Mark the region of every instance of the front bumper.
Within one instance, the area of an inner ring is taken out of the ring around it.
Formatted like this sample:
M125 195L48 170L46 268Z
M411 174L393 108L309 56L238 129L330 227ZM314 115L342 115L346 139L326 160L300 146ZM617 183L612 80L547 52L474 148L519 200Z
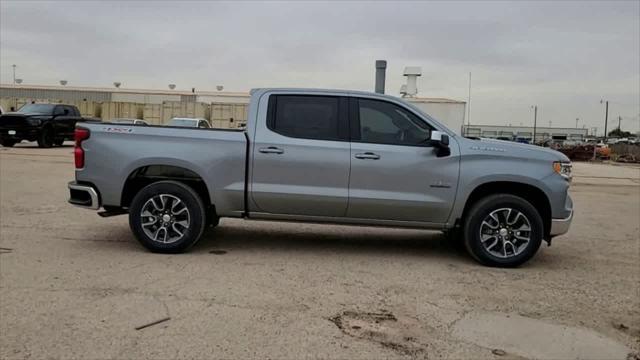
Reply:
M568 193L565 198L565 202L562 210L557 212L557 216L558 215L562 216L562 218L552 218L551 220L550 237L561 235L567 233L571 224L574 212L573 207L573 201Z
M100 208L100 198L97 190L93 186L85 184L79 184L76 182L69 182L68 186L70 194L69 203L76 206L90 209L97 210Z
M567 233L570 227L572 221L573 215L573 210L571 210L570 214L567 218L563 219L552 219L551 222L550 236L552 237L560 235Z
M1 128L0 131L0 137L1 139L24 140L22 139L31 141L38 138L39 129L30 128L26 128L12 129Z

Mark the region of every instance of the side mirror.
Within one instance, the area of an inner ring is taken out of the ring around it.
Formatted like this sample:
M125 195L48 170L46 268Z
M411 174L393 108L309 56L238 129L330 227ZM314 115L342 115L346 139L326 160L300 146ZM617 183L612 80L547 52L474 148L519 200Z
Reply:
M432 131L430 141L437 150L437 157L441 157L450 155L449 142L449 136L443 132L439 131Z
M430 139L432 144L439 147L448 147L449 143L449 139L448 135L443 132L439 131L432 131L431 133L431 137Z

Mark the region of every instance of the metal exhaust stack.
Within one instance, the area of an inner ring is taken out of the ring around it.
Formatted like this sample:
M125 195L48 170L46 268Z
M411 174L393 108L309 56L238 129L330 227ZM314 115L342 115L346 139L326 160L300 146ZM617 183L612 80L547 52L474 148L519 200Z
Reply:
M385 94L385 81L387 62L386 60L376 60L375 65L376 69L375 84L375 92L381 94Z

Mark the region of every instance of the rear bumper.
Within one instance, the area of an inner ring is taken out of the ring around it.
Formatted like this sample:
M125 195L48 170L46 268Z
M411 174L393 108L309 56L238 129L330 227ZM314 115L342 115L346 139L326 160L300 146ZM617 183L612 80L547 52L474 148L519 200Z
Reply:
M100 198L97 190L93 186L85 184L79 184L76 182L70 182L68 185L70 196L68 202L73 205L89 209L98 210L101 206L100 202Z

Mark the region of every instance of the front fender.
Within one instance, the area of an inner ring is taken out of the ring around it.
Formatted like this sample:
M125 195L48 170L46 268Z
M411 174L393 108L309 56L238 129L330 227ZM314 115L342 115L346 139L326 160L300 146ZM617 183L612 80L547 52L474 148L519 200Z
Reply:
M564 213L566 197L569 184L554 172L552 167L553 161L546 159L536 159L511 156L493 156L475 154L471 156L463 156L461 167L459 192L452 212L447 222L448 226L453 226L456 220L462 217L463 212L469 198L473 191L482 185L497 182L506 182L517 183L532 186L542 191L548 199L553 217L567 217Z

